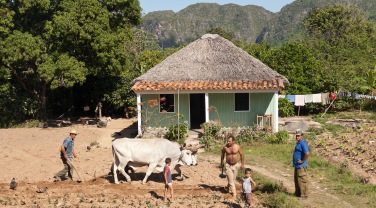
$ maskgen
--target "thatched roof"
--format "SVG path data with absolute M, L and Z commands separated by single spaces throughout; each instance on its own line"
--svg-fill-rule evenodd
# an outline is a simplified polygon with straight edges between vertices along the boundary
M 242 89 L 278 89 L 283 88 L 289 83 L 286 78 L 233 44 L 233 43 L 218 35 L 207 34 L 173 54 L 141 76 L 133 80 L 133 85 L 132 89 L 135 91 L 150 91 L 173 90 L 220 90 L 231 89 L 235 90 Z

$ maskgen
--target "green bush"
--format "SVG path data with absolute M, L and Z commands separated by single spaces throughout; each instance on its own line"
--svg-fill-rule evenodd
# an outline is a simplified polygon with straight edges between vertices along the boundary
M 211 136 L 204 135 L 201 139 L 200 143 L 203 144 L 207 145 L 206 146 L 206 148 L 208 148 L 214 144 L 216 140 L 215 137 Z
M 279 99 L 278 108 L 279 116 L 284 117 L 294 116 L 295 115 L 294 110 L 294 104 L 288 101 L 289 100 L 285 98 L 281 98 Z
M 236 141 L 241 144 L 244 143 L 252 143 L 254 141 L 255 135 L 255 127 L 246 127 L 242 129 L 241 129 L 239 134 L 236 138 Z
M 352 109 L 354 109 L 356 104 L 355 105 L 354 99 L 350 98 L 339 98 L 338 100 L 337 98 L 333 104 L 332 109 L 334 111 L 344 111 Z
M 175 125 L 171 125 L 168 127 L 168 131 L 166 133 L 166 138 L 169 140 L 173 141 L 183 139 L 187 133 L 188 129 L 188 128 L 187 124 L 173 124 Z
M 279 144 L 286 143 L 287 143 L 288 139 L 289 139 L 289 135 L 287 131 L 285 130 L 281 131 L 280 131 L 276 133 L 275 134 L 276 140 L 275 142 Z
M 206 145 L 207 148 L 211 146 L 217 139 L 217 133 L 221 130 L 222 126 L 220 122 L 216 121 L 210 121 L 200 125 L 200 126 L 203 130 L 203 136 L 201 139 L 201 143 Z
M 211 121 L 204 123 L 199 126 L 203 129 L 204 136 L 210 136 L 215 137 L 217 133 L 218 132 L 219 132 L 222 127 L 221 123 L 217 121 Z

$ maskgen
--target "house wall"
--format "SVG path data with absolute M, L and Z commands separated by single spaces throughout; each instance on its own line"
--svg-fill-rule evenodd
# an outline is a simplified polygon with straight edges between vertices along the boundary
M 275 110 L 276 110 L 274 104 L 276 99 L 273 92 L 264 92 L 260 93 L 250 93 L 250 111 L 244 112 L 235 112 L 235 102 L 234 93 L 209 93 L 209 106 L 214 106 L 216 110 L 209 111 L 209 120 L 220 120 L 224 126 L 228 127 L 239 126 L 251 126 L 256 123 L 256 115 L 259 114 L 263 115 L 266 114 L 274 114 Z M 167 127 L 178 122 L 176 115 L 178 112 L 178 95 L 175 94 L 175 113 L 159 113 L 159 94 L 141 94 L 142 110 L 142 125 L 157 127 Z M 179 113 L 183 115 L 181 122 L 185 121 L 189 121 L 189 94 L 179 94 Z M 157 105 L 151 108 L 148 104 L 148 100 L 157 100 Z M 276 120 L 272 118 L 273 126 L 277 125 Z
M 141 97 L 141 102 L 143 103 L 141 111 L 142 113 L 142 125 L 150 126 L 155 127 L 167 127 L 173 124 L 177 124 L 178 120 L 176 116 L 178 112 L 184 117 L 179 119 L 181 124 L 185 121 L 189 121 L 189 94 L 180 94 L 179 97 L 175 93 L 174 100 L 175 108 L 175 112 L 163 113 L 159 112 L 160 101 L 159 98 L 159 94 L 142 94 Z M 155 106 L 152 106 L 147 102 L 151 100 L 155 100 L 157 101 Z M 178 110 L 178 102 L 180 105 Z
M 274 93 L 250 93 L 250 111 L 244 112 L 235 112 L 235 102 L 234 93 L 209 93 L 209 106 L 215 106 L 215 110 L 211 111 L 209 116 L 211 120 L 220 120 L 224 126 L 230 127 L 235 126 L 250 126 L 256 123 L 256 114 L 273 114 L 274 110 Z

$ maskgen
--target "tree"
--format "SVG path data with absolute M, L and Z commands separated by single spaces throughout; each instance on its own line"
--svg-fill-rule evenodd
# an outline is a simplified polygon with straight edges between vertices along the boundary
M 222 28 L 221 27 L 218 27 L 214 28 L 210 28 L 210 29 L 206 31 L 206 33 L 215 34 L 217 34 L 228 40 L 233 41 L 234 37 L 235 37 L 233 33 L 232 32 L 228 32 Z
M 328 91 L 340 90 L 358 92 L 364 92 L 364 89 L 367 89 L 367 82 L 366 77 L 368 71 L 376 60 L 376 28 L 374 23 L 367 20 L 362 12 L 354 6 L 336 5 L 317 9 L 311 11 L 309 15 L 304 21 L 305 37 L 307 45 L 313 50 L 317 51 L 317 59 L 323 64 L 322 70 L 318 71 L 323 79 L 324 89 Z
M 291 43 L 286 43 L 276 48 L 272 48 L 270 44 L 255 44 L 245 47 L 246 51 L 266 64 L 274 70 L 283 75 L 288 79 L 290 83 L 285 89 L 285 93 L 290 94 L 308 94 L 321 92 L 322 87 L 320 74 L 316 72 L 320 67 L 320 63 L 315 58 L 315 53 L 303 43 L 297 42 L 289 42 Z
M 306 46 L 306 44 L 299 42 L 289 42 L 291 43 L 286 43 L 272 51 L 269 61 L 269 66 L 281 74 L 285 76 L 289 80 L 290 84 L 286 88 L 286 94 L 306 94 L 317 93 L 322 92 L 323 89 L 321 73 L 318 73 L 321 67 L 320 63 L 315 57 L 315 52 Z
M 10 31 L 13 27 L 14 25 L 12 21 L 13 17 L 15 12 L 11 10 L 7 7 L 7 0 L 0 0 L 0 17 L 1 15 L 0 22 L 0 40 L 2 40 Z
M 116 76 L 127 72 L 134 68 L 133 37 L 132 27 L 141 23 L 141 10 L 138 0 L 116 0 L 108 1 L 86 0 L 79 1 L 69 0 L 54 1 L 46 0 L 35 1 L 31 0 L 0 0 L 0 12 L 5 18 L 0 20 L 0 64 L 1 68 L 9 70 L 10 78 L 8 83 L 12 84 L 17 89 L 21 89 L 33 97 L 38 103 L 39 117 L 44 117 L 46 113 L 46 92 L 60 87 L 71 88 L 75 85 L 84 83 L 88 75 L 100 76 Z

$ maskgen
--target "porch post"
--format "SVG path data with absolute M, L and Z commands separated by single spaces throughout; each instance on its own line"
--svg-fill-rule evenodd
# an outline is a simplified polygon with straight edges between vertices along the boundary
M 210 118 L 209 120 L 209 98 L 208 93 L 205 93 L 205 122 L 209 122 Z
M 141 124 L 141 95 L 139 94 L 137 94 L 137 111 L 138 127 L 138 135 L 140 136 L 142 135 Z
M 279 102 L 278 96 L 278 92 L 275 92 L 274 95 L 274 107 L 275 105 L 274 109 L 273 122 L 274 123 L 273 127 L 273 131 L 274 133 L 278 132 L 278 116 L 279 118 L 278 111 L 278 100 Z

